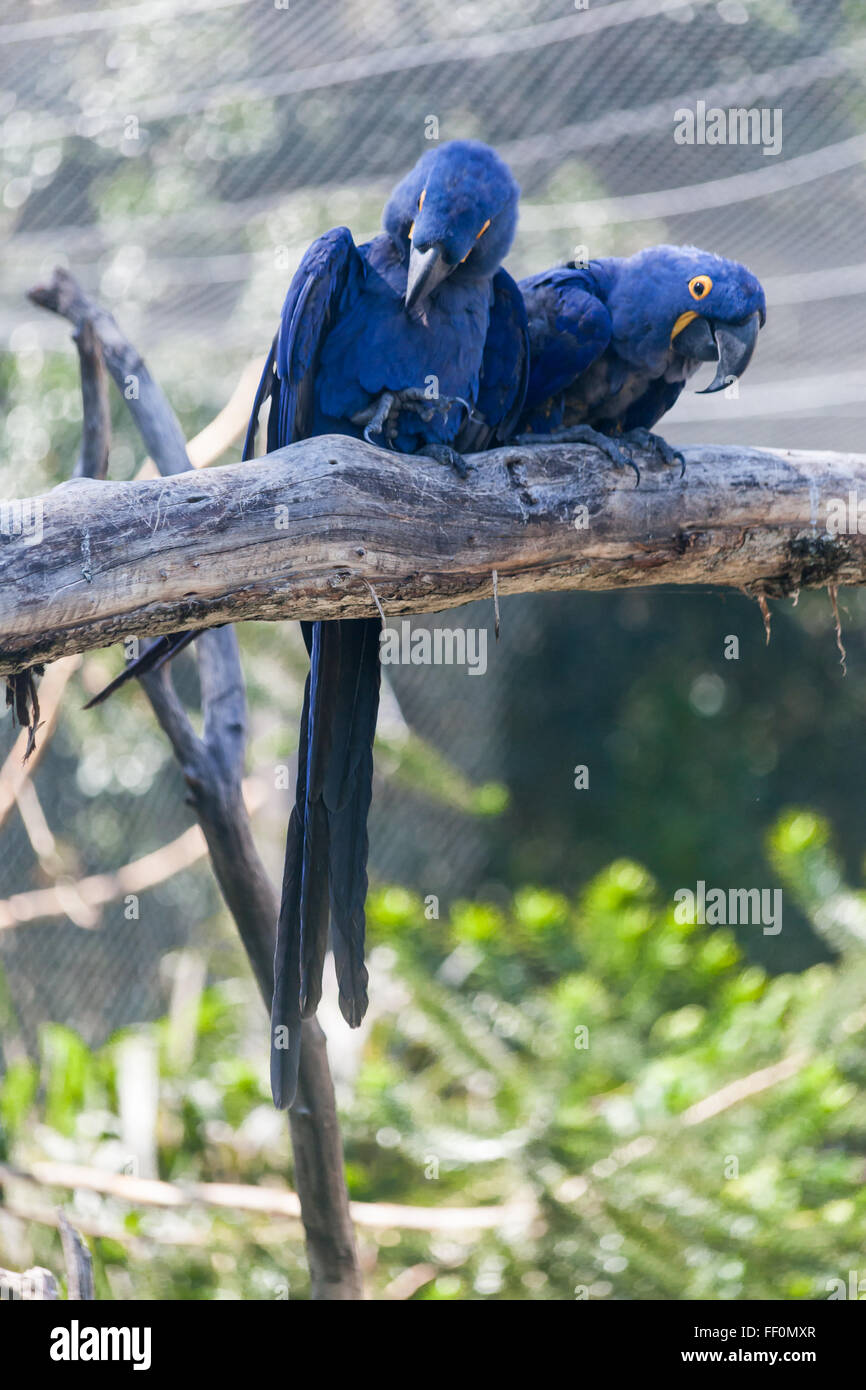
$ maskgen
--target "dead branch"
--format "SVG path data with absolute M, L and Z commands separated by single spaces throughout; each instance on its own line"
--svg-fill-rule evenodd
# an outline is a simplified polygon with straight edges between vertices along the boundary
M 233 444 L 244 437 L 255 393 L 264 365 L 264 358 L 250 361 L 244 369 L 227 403 L 207 425 L 187 442 L 187 454 L 190 462 L 194 468 L 210 467 Z M 158 471 L 152 459 L 146 458 L 135 475 L 136 479 L 158 476 Z
M 299 1219 L 300 1205 L 296 1193 L 233 1183 L 173 1183 L 116 1173 L 80 1164 L 40 1159 L 22 1170 L 0 1161 L 0 1181 L 91 1191 L 136 1205 L 179 1210 L 193 1205 L 230 1209 L 281 1218 Z M 656 1150 L 661 1139 L 673 1137 L 681 1128 L 701 1125 L 797 1076 L 813 1058 L 807 1050 L 798 1050 L 763 1068 L 731 1081 L 671 1119 L 659 1135 L 642 1134 L 611 1152 L 603 1161 L 603 1173 L 592 1172 L 595 1177 L 610 1174 Z M 392 1203 L 352 1202 L 352 1215 L 357 1225 L 373 1229 L 388 1227 L 434 1232 L 500 1228 L 530 1221 L 538 1212 L 535 1200 L 525 1199 L 502 1204 L 477 1207 L 422 1208 Z M 588 1190 L 592 1178 L 576 1174 L 560 1182 L 555 1193 L 563 1201 L 574 1201 Z
M 94 1300 L 94 1289 L 91 1254 L 78 1232 L 73 1228 L 62 1209 L 58 1208 L 58 1224 L 67 1272 L 67 1296 L 70 1301 Z
M 101 910 L 106 906 L 130 894 L 141 894 L 199 862 L 208 852 L 208 847 L 199 825 L 193 825 L 169 842 L 109 873 L 89 875 L 78 879 L 58 879 L 48 887 L 29 890 L 0 900 L 0 930 L 20 927 L 31 923 L 69 916 L 80 928 L 93 929 L 99 925 Z M 265 801 L 266 789 L 260 780 L 245 779 L 242 790 L 248 815 L 253 815 Z
M 196 1206 L 235 1211 L 296 1221 L 300 1219 L 300 1202 L 295 1192 L 235 1183 L 173 1183 L 110 1172 L 83 1165 L 51 1161 L 36 1161 L 23 1171 L 0 1162 L 0 1176 L 4 1181 L 25 1182 L 41 1187 L 55 1187 L 93 1192 L 139 1206 L 176 1210 Z M 531 1220 L 538 1210 L 534 1201 L 528 1199 L 499 1205 L 428 1208 L 395 1203 L 355 1202 L 351 1204 L 353 1218 L 357 1225 L 370 1229 L 393 1228 L 434 1232 L 492 1229 Z
M 51 1301 L 60 1300 L 59 1288 L 55 1276 L 47 1269 L 40 1267 L 34 1267 L 23 1272 L 12 1271 L 0 1268 L 0 1301 L 12 1300 L 29 1301 Z
M 82 439 L 81 450 L 73 476 L 102 480 L 107 478 L 111 432 L 110 411 L 105 380 L 106 372 L 102 349 L 91 322 L 85 319 L 73 335 L 79 355 L 83 408 L 82 417 Z
M 375 613 L 371 584 L 389 616 L 453 607 L 492 594 L 495 569 L 499 596 L 528 590 L 605 589 L 663 584 L 732 586 L 771 598 L 805 587 L 866 583 L 866 536 L 854 531 L 832 535 L 827 525 L 829 504 L 866 493 L 866 456 L 706 447 L 686 450 L 686 476 L 641 456 L 641 483 L 586 445 L 511 447 L 476 456 L 469 479 L 461 483 L 448 468 L 423 458 L 401 456 L 343 436 L 308 439 L 260 460 L 151 480 L 100 484 L 72 479 L 40 499 L 42 540 L 13 535 L 0 548 L 0 673 L 19 672 L 39 661 L 112 643 L 132 633 L 142 636 L 250 619 L 355 617 Z
M 255 848 L 243 795 L 242 779 L 246 741 L 246 700 L 236 636 L 231 627 L 203 634 L 197 643 L 203 724 L 202 736 L 196 734 L 166 667 L 143 678 L 142 685 L 181 768 L 224 899 L 234 917 L 267 1009 L 273 992 L 273 954 L 278 905 L 276 894 Z M 343 1169 L 342 1147 L 324 1034 L 315 1018 L 303 1022 L 298 1095 L 289 1117 L 302 1221 L 304 1225 L 313 1299 L 359 1300 L 363 1290 Z M 110 314 L 89 298 L 69 273 L 58 269 L 49 285 L 29 292 L 31 300 L 71 320 L 79 337 L 88 325 L 110 373 L 121 391 L 162 478 L 132 485 L 162 489 L 177 475 L 192 471 L 183 436 L 169 402 Z M 92 489 L 105 506 L 115 484 L 77 478 L 64 486 Z M 87 533 L 78 571 L 86 584 L 92 581 L 92 554 Z M 94 392 L 105 395 L 105 379 L 92 376 L 93 391 L 83 397 L 94 409 Z M 103 400 L 97 404 L 102 418 L 108 418 Z M 12 680 L 30 680 L 29 672 Z
M 58 267 L 47 285 L 34 287 L 27 294 L 33 303 L 69 319 L 79 338 L 85 325 L 89 325 L 94 339 L 98 342 L 105 365 L 126 403 L 149 452 L 163 473 L 177 473 L 189 468 L 184 435 L 173 411 L 140 355 L 122 334 L 112 315 L 87 296 L 70 273 Z M 93 392 L 85 392 L 85 404 L 93 399 Z M 95 376 L 90 384 L 98 392 L 99 384 Z

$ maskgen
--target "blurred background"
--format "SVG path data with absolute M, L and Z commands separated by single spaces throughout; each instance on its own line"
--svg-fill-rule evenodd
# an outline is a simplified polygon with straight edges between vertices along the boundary
M 840 594 L 846 678 L 825 591 L 773 605 L 770 645 L 756 604 L 733 592 L 651 590 L 507 598 L 497 645 L 487 604 L 417 621 L 489 628 L 489 669 L 390 667 L 380 727 L 371 840 L 371 1011 L 363 1029 L 350 1035 L 327 996 L 323 1008 L 340 1103 L 352 1196 L 368 1204 L 360 1239 L 368 1287 L 377 1299 L 823 1298 L 864 1261 L 866 911 L 861 755 L 866 661 L 862 594 Z M 0 3 L 0 395 L 0 498 L 39 493 L 71 473 L 81 432 L 77 358 L 66 325 L 32 308 L 24 292 L 64 264 L 113 311 L 170 397 L 200 464 L 233 461 L 288 282 L 310 239 L 341 222 L 361 241 L 376 232 L 387 191 L 434 139 L 474 136 L 497 145 L 523 187 L 522 219 L 508 269 L 518 276 L 573 256 L 627 254 L 654 241 L 690 242 L 746 262 L 766 285 L 769 320 L 737 399 L 684 395 L 664 425 L 669 440 L 861 451 L 866 394 L 862 315 L 866 296 L 866 12 L 853 0 L 495 0 L 433 7 L 418 0 L 157 0 Z M 137 689 L 86 715 L 82 702 L 121 666 L 119 649 L 57 664 L 44 678 L 41 759 L 26 779 L 8 712 L 0 731 L 0 1266 L 59 1265 L 52 1204 L 63 1196 L 94 1249 L 99 1297 L 303 1298 L 308 1290 L 298 1225 L 203 1207 L 166 1212 L 49 1182 L 61 1161 L 176 1181 L 292 1182 L 285 1124 L 269 1107 L 265 1016 L 203 855 L 168 749 Z M 252 719 L 248 763 L 258 843 L 278 875 L 306 656 L 290 623 L 239 629 Z M 672 894 L 703 879 L 711 886 L 784 889 L 783 932 L 680 926 Z M 780 110 L 783 146 L 676 144 L 674 112 L 697 105 Z M 111 477 L 133 477 L 145 454 L 116 396 Z M 412 1229 L 378 1208 L 384 1201 L 426 1209 Z M 195 662 L 176 662 L 177 688 L 196 703 Z M 575 789 L 575 766 L 589 767 L 589 789 Z

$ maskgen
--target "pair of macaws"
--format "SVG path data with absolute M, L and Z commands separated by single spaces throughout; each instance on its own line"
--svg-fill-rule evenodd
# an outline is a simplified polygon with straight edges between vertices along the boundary
M 693 248 L 657 246 L 632 256 L 557 267 L 516 284 L 502 267 L 516 229 L 519 190 L 508 168 L 491 148 L 476 141 L 453 141 L 428 151 L 395 189 L 385 207 L 382 233 L 359 248 L 346 228 L 334 228 L 312 243 L 293 278 L 254 406 L 243 457 L 253 457 L 259 411 L 268 399 L 267 451 L 316 435 L 346 434 L 443 461 L 465 478 L 464 454 L 500 445 L 520 435 L 586 440 L 620 463 L 632 462 L 622 443 L 651 444 L 669 461 L 674 452 L 648 431 L 673 404 L 701 361 L 719 363 L 710 391 L 720 389 L 747 367 L 766 311 L 762 287 L 744 266 Z M 342 1013 L 352 1027 L 360 1024 L 368 1003 L 364 955 L 367 835 L 380 678 L 378 617 L 301 624 L 310 659 L 300 729 L 296 796 L 289 824 L 276 947 L 271 1056 L 272 1090 L 277 1106 L 291 1106 L 296 1090 L 302 1021 L 317 1011 L 330 926 Z M 138 674 L 171 656 L 195 634 L 156 642 L 124 675 Z

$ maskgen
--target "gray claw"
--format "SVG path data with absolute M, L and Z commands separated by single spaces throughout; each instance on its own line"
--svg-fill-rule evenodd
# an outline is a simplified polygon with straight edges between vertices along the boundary
M 550 443 L 585 443 L 601 451 L 616 467 L 629 467 L 635 472 L 638 486 L 640 482 L 640 470 L 628 453 L 620 447 L 617 441 L 586 424 L 561 428 L 546 434 L 527 434 L 518 436 L 511 442 L 519 444 Z
M 423 453 L 434 460 L 449 466 L 455 471 L 461 480 L 465 480 L 470 470 L 470 465 L 464 457 L 450 446 L 445 444 L 431 444 L 423 447 Z
M 668 466 L 680 465 L 680 477 L 684 476 L 685 470 L 685 460 L 682 452 L 667 443 L 663 437 L 643 428 L 635 428 L 622 437 L 629 442 L 633 442 L 640 447 L 653 450 L 662 460 Z
M 352 422 L 358 425 L 364 425 L 363 436 L 367 442 L 376 445 L 384 438 L 388 422 L 395 403 L 395 396 L 390 392 L 385 391 L 365 410 L 358 412 L 352 418 Z

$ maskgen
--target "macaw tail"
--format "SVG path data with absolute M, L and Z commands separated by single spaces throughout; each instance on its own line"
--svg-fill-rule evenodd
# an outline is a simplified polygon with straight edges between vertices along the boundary
M 130 680 L 156 670 L 173 658 L 199 635 L 198 629 L 160 637 L 153 643 L 136 659 L 128 664 L 122 673 L 113 680 L 86 703 L 83 709 L 88 710 L 100 704 Z
M 275 955 L 275 983 L 272 1016 L 271 1078 L 274 1103 L 281 1109 L 292 1104 L 297 1086 L 301 1020 L 314 1014 L 320 1000 L 330 918 L 341 1011 L 351 1027 L 358 1027 L 367 1009 L 367 973 L 364 963 L 366 865 L 368 848 L 367 819 L 372 794 L 373 746 L 378 709 L 380 677 L 378 618 L 302 624 L 311 660 L 301 720 L 296 795 L 288 830 L 282 895 Z

